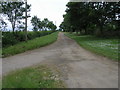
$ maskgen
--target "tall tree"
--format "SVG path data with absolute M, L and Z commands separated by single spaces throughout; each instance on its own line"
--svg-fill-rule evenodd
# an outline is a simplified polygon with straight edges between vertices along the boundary
M 3 2 L 1 3 L 2 9 L 2 13 L 8 16 L 8 20 L 9 20 L 12 26 L 12 29 L 13 33 L 14 33 L 16 25 L 16 23 L 21 21 L 21 20 L 25 18 L 23 15 L 26 10 L 24 6 L 22 6 L 26 3 L 22 2 Z M 30 11 L 30 5 L 27 5 L 27 11 Z
M 111 25 L 115 27 L 119 28 L 119 23 L 118 23 L 120 19 L 119 16 L 120 18 L 120 2 L 70 2 L 65 6 L 67 6 L 66 13 L 63 17 L 64 19 L 61 25 L 59 26 L 66 31 L 70 31 L 68 32 L 76 31 L 78 34 L 78 32 L 83 33 L 84 30 L 84 34 L 89 34 L 92 30 L 92 34 L 96 32 L 96 30 L 97 32 L 98 30 L 101 35 L 104 35 L 105 29 L 106 27 Z
M 46 17 L 44 20 L 40 21 L 40 20 L 37 16 L 33 16 L 35 17 L 32 17 L 31 22 L 33 26 L 33 30 L 35 31 L 39 31 L 37 30 L 41 31 L 54 30 L 56 30 L 57 26 L 56 28 L 56 24 L 55 26 L 52 21 L 49 21 Z
M 35 17 L 32 17 L 31 22 L 33 26 L 33 31 L 38 31 L 40 26 L 40 20 L 37 16 L 33 16 Z

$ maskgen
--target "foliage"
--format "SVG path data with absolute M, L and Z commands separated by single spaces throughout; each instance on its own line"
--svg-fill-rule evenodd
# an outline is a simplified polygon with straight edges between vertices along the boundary
M 2 45 L 3 47 L 16 44 L 17 43 L 19 42 L 17 40 L 11 32 L 2 32 Z
M 79 31 L 81 35 L 82 34 L 93 34 L 101 36 L 105 36 L 110 34 L 106 34 L 109 33 L 110 29 L 116 32 L 119 32 L 120 24 L 119 26 L 120 14 L 119 10 L 120 2 L 70 2 L 65 6 L 67 6 L 66 13 L 67 14 L 63 15 L 64 21 L 61 23 L 60 28 L 62 30 L 68 32 L 76 32 L 78 34 Z M 107 33 L 104 32 L 108 31 L 107 32 Z
M 11 22 L 13 33 L 15 31 L 16 25 L 17 24 L 23 23 L 20 21 L 26 17 L 24 16 L 23 15 L 26 10 L 24 7 L 24 4 L 26 3 L 22 2 L 2 2 L 1 4 L 2 10 L 2 14 L 7 16 L 9 21 L 10 21 L 10 24 Z M 27 12 L 31 11 L 30 10 L 30 5 L 27 5 Z
M 33 31 L 38 31 L 38 30 L 42 28 L 38 26 L 41 26 L 39 25 L 40 21 L 39 17 L 38 19 L 37 16 L 33 16 L 35 17 L 32 17 L 31 22 L 34 27 L 33 26 Z
M 117 38 L 113 37 L 115 38 L 99 38 L 95 36 L 88 35 L 76 36 L 77 35 L 67 33 L 66 35 L 71 38 L 75 40 L 75 42 L 76 40 L 78 44 L 83 47 L 91 51 L 101 55 L 105 56 L 114 60 L 118 60 L 118 53 L 120 54 L 119 50 L 118 52 L 118 48 L 119 43 Z
M 0 31 L 6 31 L 7 23 L 3 20 L 1 18 L 0 23 Z
M 33 26 L 33 31 L 39 31 L 37 30 L 42 31 L 52 30 L 55 31 L 57 27 L 56 28 L 56 24 L 55 26 L 52 21 L 49 21 L 46 17 L 45 19 L 41 21 L 37 16 L 33 16 L 35 17 L 32 17 L 31 22 L 34 27 Z
M 27 42 L 21 42 L 15 45 L 3 48 L 2 49 L 2 53 L 3 57 L 4 57 L 16 54 L 24 52 L 28 50 L 29 50 L 42 47 L 43 46 L 47 45 L 51 43 L 52 43 L 57 40 L 58 32 L 55 32 L 49 35 L 44 36 L 36 38 L 32 40 L 28 40 Z
M 21 70 L 15 71 L 3 77 L 3 88 L 63 88 L 65 87 L 63 83 L 59 78 L 59 75 L 55 73 L 58 73 L 54 71 L 49 68 L 50 67 L 45 66 L 41 65 L 43 66 L 37 66 L 26 68 Z
M 12 32 L 2 32 L 2 45 L 3 47 L 7 47 L 18 43 L 21 42 L 25 41 L 25 33 L 20 31 L 16 31 L 14 35 Z M 34 39 L 34 38 L 43 36 L 53 33 L 53 31 L 39 31 L 37 32 L 28 32 L 28 36 L 27 34 L 28 38 L 28 40 Z

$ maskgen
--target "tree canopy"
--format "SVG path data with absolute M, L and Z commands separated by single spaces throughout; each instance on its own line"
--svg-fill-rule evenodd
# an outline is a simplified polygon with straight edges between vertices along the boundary
M 61 23 L 60 28 L 61 29 L 65 30 L 63 31 L 75 32 L 76 30 L 76 33 L 80 32 L 82 34 L 93 34 L 97 32 L 99 32 L 100 35 L 104 35 L 106 31 L 108 32 L 112 30 L 117 31 L 118 31 L 119 27 L 120 27 L 119 23 L 120 19 L 120 2 L 70 2 L 65 6 L 67 6 L 66 13 L 67 14 L 63 15 L 64 21 Z
M 10 20 L 10 24 L 11 22 L 13 33 L 15 31 L 16 25 L 16 24 L 20 25 L 21 22 L 22 24 L 22 19 L 25 19 L 24 12 L 25 14 L 26 8 L 24 6 L 25 3 L 23 2 L 2 2 L 1 5 L 2 9 L 2 13 L 3 15 L 7 15 L 8 19 L 9 22 Z M 27 12 L 31 11 L 30 10 L 31 5 L 27 5 Z M 27 18 L 29 17 L 31 16 L 27 16 Z
M 49 21 L 46 17 L 45 19 L 41 21 L 37 16 L 33 16 L 35 17 L 32 17 L 31 22 L 33 26 L 33 31 L 43 31 L 52 30 L 56 30 L 57 26 L 56 28 L 56 24 L 55 26 L 52 21 Z

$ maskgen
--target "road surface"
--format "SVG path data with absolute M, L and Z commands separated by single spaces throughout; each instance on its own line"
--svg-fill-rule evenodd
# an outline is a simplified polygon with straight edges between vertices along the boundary
M 2 70 L 4 75 L 11 71 L 22 68 L 27 67 L 34 65 L 41 64 L 46 64 L 52 67 L 56 67 L 57 70 L 59 70 L 61 78 L 65 83 L 67 88 L 117 88 L 118 86 L 118 63 L 101 56 L 94 54 L 82 48 L 73 40 L 69 38 L 62 33 L 59 33 L 58 38 L 58 40 L 54 43 L 50 45 L 37 49 L 25 52 L 25 53 L 15 55 L 15 56 L 8 57 L 3 59 L 3 68 Z

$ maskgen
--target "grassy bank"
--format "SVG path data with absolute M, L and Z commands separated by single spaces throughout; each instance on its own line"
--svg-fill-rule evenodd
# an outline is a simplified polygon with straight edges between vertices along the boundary
M 9 47 L 9 46 L 18 44 L 18 43 L 26 41 L 25 40 L 25 33 L 22 31 L 15 31 L 13 35 L 13 32 L 7 31 L 4 32 L 3 30 L 2 35 L 2 47 Z M 47 35 L 48 35 L 54 32 L 55 31 L 28 31 L 27 34 L 28 39 L 27 37 L 28 40 L 33 40 L 33 39 Z
M 20 70 L 13 72 L 12 72 L 9 74 L 3 77 L 3 82 L 2 84 L 3 88 L 64 88 L 64 84 L 63 83 L 60 79 L 58 73 L 54 71 L 48 67 L 44 66 L 33 66 L 35 67 L 31 67 Z
M 52 43 L 57 40 L 58 32 L 54 32 L 56 33 L 52 33 L 52 34 L 37 38 L 36 38 L 32 40 L 28 40 L 28 42 L 22 42 L 12 46 L 5 48 L 2 49 L 2 57 L 5 57 L 20 53 L 25 52 L 25 51 L 37 48 L 47 45 L 51 43 Z
M 75 40 L 78 44 L 86 49 L 87 49 L 95 53 L 105 56 L 114 60 L 118 60 L 118 39 L 112 38 L 100 38 L 93 36 L 87 35 L 81 36 L 77 36 L 73 34 L 66 33 L 67 36 Z

